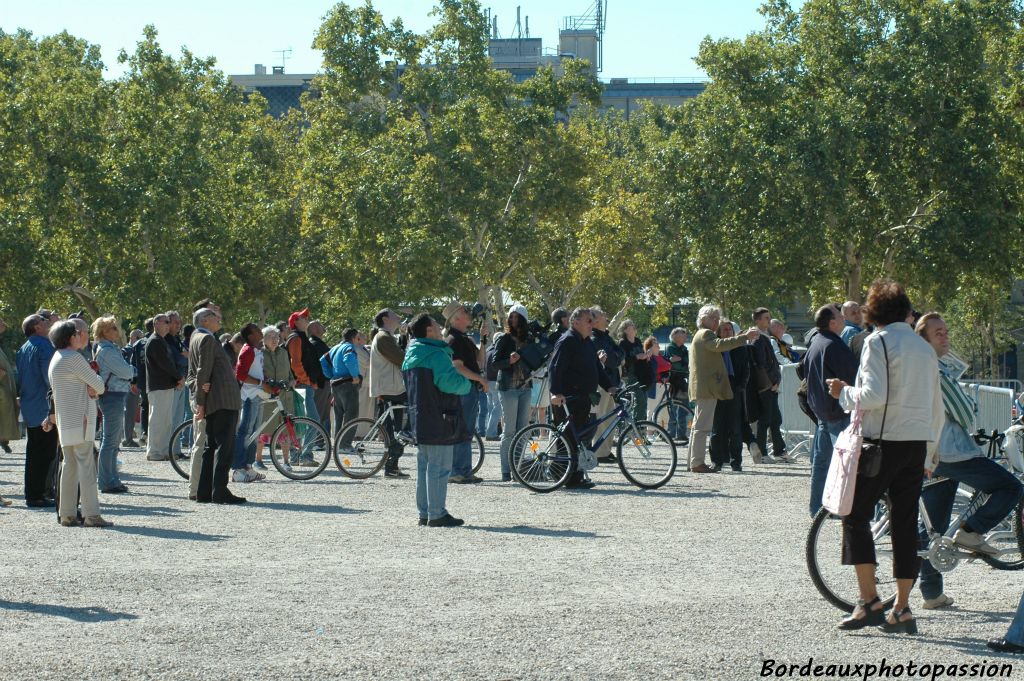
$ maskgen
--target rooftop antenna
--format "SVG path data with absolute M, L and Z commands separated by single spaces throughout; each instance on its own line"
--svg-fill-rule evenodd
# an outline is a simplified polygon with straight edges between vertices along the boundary
M 522 31 L 521 14 L 521 6 L 517 6 L 516 11 L 516 22 L 512 37 L 518 39 L 522 39 L 523 35 Z
M 596 31 L 598 53 L 596 71 L 600 73 L 603 69 L 603 36 L 607 22 L 607 0 L 595 0 L 583 15 L 564 17 L 564 29 L 569 31 L 592 30 Z
M 530 39 L 529 20 L 528 14 L 525 18 L 525 37 Z
M 281 73 L 284 73 L 287 59 L 290 59 L 293 52 L 293 49 L 290 47 L 286 49 L 276 50 L 272 51 L 276 54 L 280 54 L 281 58 Z

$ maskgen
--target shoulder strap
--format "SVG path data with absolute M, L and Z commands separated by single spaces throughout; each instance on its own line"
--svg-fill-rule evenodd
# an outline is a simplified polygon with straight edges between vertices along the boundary
M 883 411 L 883 417 L 878 438 L 879 442 L 881 442 L 883 436 L 889 398 L 890 377 L 889 374 L 889 362 L 885 340 L 883 334 L 878 334 L 882 344 L 886 367 L 886 377 L 887 381 L 885 405 Z

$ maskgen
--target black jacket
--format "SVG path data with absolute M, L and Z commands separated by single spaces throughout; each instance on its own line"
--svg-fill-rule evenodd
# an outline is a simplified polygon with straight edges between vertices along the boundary
M 514 370 L 514 366 L 510 361 L 510 357 L 512 353 L 517 351 L 517 345 L 516 340 L 511 333 L 504 333 L 498 339 L 495 346 L 492 363 L 492 368 L 497 370 L 497 376 L 498 390 L 503 391 L 510 389 Z
M 734 373 L 729 378 L 734 397 L 739 397 L 741 392 L 746 389 L 750 378 L 751 370 L 750 350 L 749 346 L 743 346 L 729 351 L 730 360 L 732 364 Z
M 596 329 L 593 330 L 592 341 L 598 353 L 603 350 L 608 354 L 604 365 L 604 369 L 607 374 L 612 385 L 618 387 L 621 383 L 621 375 L 620 368 L 623 362 L 624 354 L 617 343 L 615 343 L 609 332 Z
M 753 350 L 753 360 L 755 364 L 765 370 L 769 379 L 773 385 L 778 385 L 781 380 L 781 370 L 770 341 L 764 333 L 760 333 L 756 341 L 752 344 Z
M 855 382 L 858 366 L 855 355 L 837 335 L 829 331 L 823 331 L 814 336 L 808 349 L 800 363 L 807 382 L 807 401 L 811 409 L 820 420 L 833 421 L 845 418 L 846 414 L 837 400 L 831 397 L 825 380 L 832 378 L 838 378 L 851 385 Z
M 313 339 L 303 332 L 296 330 L 287 338 L 289 343 L 294 337 L 299 336 L 301 343 L 301 363 L 303 368 L 310 380 L 316 388 L 322 388 L 326 386 L 326 381 L 319 360 L 322 355 L 329 351 L 329 348 L 320 340 L 321 345 L 325 348 L 323 352 L 317 353 L 316 346 L 313 345 Z
M 597 357 L 597 350 L 593 342 L 588 338 L 584 339 L 580 334 L 571 329 L 561 336 L 555 345 L 550 364 L 550 393 L 557 395 L 563 395 L 567 397 L 588 397 L 597 390 L 599 385 L 607 390 L 613 387 L 607 373 L 603 370 Z
M 651 360 L 636 360 L 637 355 L 644 353 L 643 344 L 637 337 L 632 343 L 623 337 L 618 346 L 624 358 L 623 371 L 628 381 L 630 377 L 635 378 L 643 389 L 649 388 L 654 382 L 654 372 Z
M 184 377 L 173 360 L 170 349 L 165 339 L 154 333 L 147 339 L 145 349 L 146 379 L 147 390 L 152 391 L 176 388 L 179 380 Z

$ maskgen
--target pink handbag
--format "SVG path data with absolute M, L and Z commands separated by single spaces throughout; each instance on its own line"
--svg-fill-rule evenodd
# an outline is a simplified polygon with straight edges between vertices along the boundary
M 822 499 L 822 506 L 834 515 L 847 516 L 852 508 L 859 462 L 863 440 L 862 431 L 862 411 L 857 403 L 854 408 L 850 425 L 838 436 L 826 479 Z

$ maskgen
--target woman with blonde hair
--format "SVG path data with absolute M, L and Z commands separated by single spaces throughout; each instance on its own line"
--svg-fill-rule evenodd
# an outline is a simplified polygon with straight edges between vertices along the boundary
M 128 489 L 119 478 L 116 461 L 125 428 L 125 403 L 136 375 L 136 369 L 125 360 L 118 344 L 121 337 L 121 331 L 116 318 L 112 316 L 104 316 L 96 319 L 92 325 L 92 336 L 96 343 L 94 359 L 99 375 L 105 386 L 105 391 L 97 402 L 103 418 L 97 471 L 99 488 L 103 493 L 112 494 L 126 493 Z

